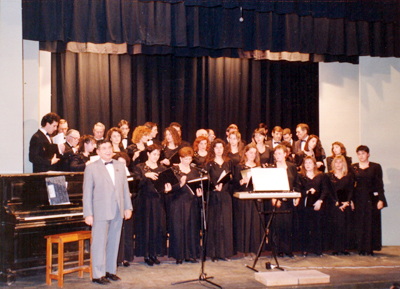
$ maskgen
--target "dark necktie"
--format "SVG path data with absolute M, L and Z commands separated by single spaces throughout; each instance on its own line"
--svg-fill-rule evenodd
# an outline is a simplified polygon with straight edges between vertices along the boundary
M 50 140 L 51 145 L 53 142 L 51 137 L 49 133 L 46 133 L 46 134 Z
M 103 163 L 106 164 L 104 165 L 113 164 L 113 160 L 112 160 L 108 162 Z

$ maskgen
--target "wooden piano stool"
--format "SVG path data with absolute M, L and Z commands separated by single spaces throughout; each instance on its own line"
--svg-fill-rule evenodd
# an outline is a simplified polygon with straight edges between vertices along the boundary
M 78 231 L 76 232 L 71 232 L 59 234 L 44 236 L 47 240 L 46 270 L 46 283 L 51 286 L 51 279 L 58 280 L 58 287 L 63 288 L 64 274 L 75 272 L 79 271 L 79 278 L 83 278 L 83 272 L 89 272 L 92 279 L 91 260 L 90 256 L 90 265 L 84 265 L 84 241 L 89 239 L 91 244 L 91 231 Z M 64 243 L 68 243 L 70 242 L 79 242 L 79 249 L 78 266 L 72 268 L 64 269 Z M 52 244 L 57 242 L 58 246 L 58 271 L 52 272 Z

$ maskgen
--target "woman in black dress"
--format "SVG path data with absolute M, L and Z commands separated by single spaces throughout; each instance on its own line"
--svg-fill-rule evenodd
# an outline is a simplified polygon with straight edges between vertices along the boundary
M 146 148 L 148 159 L 146 162 L 138 164 L 135 168 L 134 172 L 135 178 L 140 180 L 138 187 L 138 195 L 135 201 L 135 255 L 144 257 L 145 262 L 150 266 L 154 264 L 161 264 L 157 257 L 164 256 L 167 252 L 167 235 L 166 216 L 164 198 L 164 192 L 158 192 L 155 187 L 152 181 L 158 179 L 158 174 L 166 169 L 164 166 L 158 163 L 161 148 L 154 144 Z
M 369 160 L 369 149 L 367 146 L 361 145 L 356 150 L 359 161 L 360 162 L 352 165 L 356 184 L 353 198 L 355 218 L 356 221 L 355 226 L 359 255 L 373 255 L 374 250 L 380 251 L 382 246 L 381 237 L 381 214 L 380 210 L 388 205 L 384 194 L 384 189 L 382 177 L 382 169 L 380 164 L 371 162 Z
M 349 255 L 348 251 L 349 247 L 349 241 L 351 226 L 350 227 L 351 221 L 350 217 L 351 212 L 350 203 L 353 195 L 354 187 L 354 181 L 353 176 L 349 174 L 346 160 L 343 155 L 340 155 L 335 157 L 331 163 L 332 165 L 332 170 L 328 173 L 328 177 L 330 190 L 330 196 L 333 200 L 333 205 L 330 211 L 333 220 L 332 236 L 333 243 L 332 245 L 333 255 L 337 255 L 340 253 L 345 255 Z
M 202 189 L 197 189 L 196 191 L 192 191 L 189 186 L 185 184 L 186 182 L 200 177 L 199 172 L 190 166 L 194 152 L 192 148 L 188 147 L 179 149 L 180 163 L 172 167 L 177 177 L 181 180 L 180 184 L 173 186 L 170 193 L 169 228 L 169 256 L 176 259 L 176 264 L 182 264 L 183 259 L 188 262 L 197 263 L 197 259 L 200 255 L 200 211 L 201 199 L 198 198 L 202 193 Z
M 210 150 L 207 157 L 207 162 L 205 168 L 209 174 L 211 182 L 215 185 L 215 189 L 209 192 L 208 209 L 207 215 L 208 227 L 206 245 L 206 255 L 212 258 L 213 262 L 215 262 L 219 259 L 230 261 L 230 257 L 234 255 L 233 242 L 233 228 L 232 205 L 232 200 L 229 181 L 225 183 L 221 183 L 217 184 L 217 182 L 223 172 L 230 173 L 232 172 L 232 164 L 226 155 L 226 151 L 224 149 L 226 146 L 224 141 L 220 139 L 215 139 L 211 146 Z
M 168 167 L 170 167 L 175 163 L 179 163 L 178 152 L 181 147 L 180 148 L 181 142 L 181 137 L 180 137 L 178 132 L 177 131 L 174 127 L 170 126 L 165 129 L 164 134 L 164 139 L 162 142 L 162 146 L 161 159 L 160 163 Z
M 237 131 L 231 131 L 233 132 L 229 133 L 228 139 L 229 141 L 226 148 L 227 153 L 229 158 L 232 162 L 232 163 L 235 168 L 240 162 L 242 158 L 243 152 L 243 147 L 244 147 L 243 143 L 241 139 L 241 134 Z
M 83 172 L 85 170 L 86 164 L 90 164 L 90 154 L 95 150 L 96 146 L 96 142 L 95 138 L 91 135 L 85 135 L 80 138 L 78 149 L 78 153 L 71 156 L 71 161 L 70 165 L 71 171 L 79 172 Z
M 122 132 L 119 128 L 115 127 L 112 127 L 114 128 L 109 129 L 106 135 L 106 139 L 110 140 L 112 144 L 114 155 L 113 154 L 113 159 L 123 162 L 124 162 L 127 167 L 129 167 L 130 162 L 130 158 L 123 146 L 122 141 L 123 137 Z
M 147 158 L 146 151 L 147 143 L 150 137 L 151 130 L 148 127 L 144 126 L 139 126 L 137 127 L 136 127 L 132 135 L 132 144 L 128 146 L 127 151 L 128 154 L 131 160 L 131 164 L 128 169 L 132 172 L 137 164 L 145 162 Z
M 210 145 L 210 143 L 208 137 L 204 136 L 200 136 L 195 139 L 195 140 L 193 144 L 194 154 L 193 159 L 193 163 L 198 167 L 204 168 L 202 167 L 204 167 Z
M 319 140 L 318 136 L 314 135 L 310 135 L 307 140 L 305 144 L 304 150 L 297 153 L 298 157 L 298 161 L 297 165 L 299 170 L 303 163 L 303 159 L 307 156 L 310 156 L 316 159 L 316 164 L 317 168 L 320 172 L 324 172 L 325 170 L 324 160 L 325 158 L 320 140 Z
M 285 255 L 293 259 L 294 256 L 292 252 L 293 248 L 292 242 L 293 236 L 293 208 L 298 205 L 299 199 L 296 200 L 283 198 L 278 200 L 276 199 L 271 199 L 272 205 L 276 207 L 276 211 L 288 211 L 291 213 L 279 214 L 274 218 L 274 239 L 279 258 Z M 280 144 L 274 148 L 275 168 L 284 168 L 287 172 L 290 191 L 300 191 L 300 185 L 296 165 L 286 160 L 287 152 L 286 146 Z
M 271 162 L 271 156 L 272 148 L 271 148 L 265 144 L 266 138 L 266 132 L 264 128 L 259 128 L 254 131 L 252 136 L 252 140 L 256 145 L 258 151 L 260 155 L 260 162 L 263 167 L 268 167 Z
M 307 256 L 308 252 L 313 252 L 318 256 L 322 256 L 322 243 L 323 225 L 322 221 L 324 216 L 324 208 L 323 204 L 328 194 L 328 190 L 326 185 L 325 176 L 317 168 L 317 162 L 313 156 L 306 156 L 303 161 L 300 173 L 301 194 L 302 194 L 299 206 L 299 211 L 301 240 L 303 256 Z
M 340 142 L 335 142 L 331 144 L 333 145 L 332 146 L 331 153 L 332 151 L 332 156 L 327 157 L 327 168 L 328 172 L 331 172 L 334 168 L 332 167 L 332 163 L 333 159 L 337 156 L 344 156 L 345 159 L 347 164 L 348 172 L 350 170 L 352 162 L 352 158 L 347 156 L 347 152 L 345 146 Z
M 260 243 L 264 233 L 264 228 L 258 211 L 262 209 L 262 202 L 258 202 L 257 200 L 248 200 L 234 199 L 234 208 L 233 212 L 234 226 L 234 240 L 235 250 L 245 254 L 250 253 L 257 253 Z M 250 172 L 243 178 L 242 171 L 250 170 L 251 168 L 260 167 L 259 155 L 255 144 L 251 143 L 244 148 L 242 160 L 235 171 L 233 180 L 234 186 L 236 192 L 251 191 L 253 190 L 253 185 L 250 178 L 251 174 Z

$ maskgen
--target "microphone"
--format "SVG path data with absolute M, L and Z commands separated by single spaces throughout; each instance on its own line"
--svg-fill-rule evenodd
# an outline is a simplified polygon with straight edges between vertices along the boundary
M 195 163 L 191 163 L 190 166 L 195 169 L 199 171 L 204 174 L 208 174 L 208 172 L 202 168 L 198 167 L 197 166 Z

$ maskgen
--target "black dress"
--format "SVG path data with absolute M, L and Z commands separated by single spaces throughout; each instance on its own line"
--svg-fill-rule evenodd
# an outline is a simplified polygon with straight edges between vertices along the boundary
M 175 185 L 170 193 L 169 228 L 169 256 L 179 260 L 194 258 L 199 258 L 200 254 L 200 212 L 201 198 L 197 197 L 196 192 L 192 192 L 186 184 L 182 187 L 178 184 Z M 187 176 L 187 181 L 199 178 L 199 172 L 192 168 L 187 174 L 180 171 L 179 166 L 174 166 L 173 169 L 178 179 L 179 179 L 183 176 Z
M 167 166 L 165 167 L 170 167 L 174 164 L 171 162 L 171 158 L 174 158 L 177 153 L 178 155 L 179 150 L 184 146 L 181 145 L 174 149 L 167 148 L 169 147 L 167 146 L 163 146 L 161 153 L 160 160 L 161 161 L 165 159 L 169 159 L 170 160 L 170 164 Z
M 152 256 L 164 256 L 167 252 L 167 237 L 166 216 L 164 199 L 165 199 L 163 191 L 162 193 L 157 192 L 152 181 L 144 175 L 148 172 L 160 173 L 165 170 L 165 167 L 161 165 L 154 169 L 149 168 L 144 162 L 135 167 L 134 174 L 136 179 L 140 179 L 137 198 L 135 200 L 135 245 L 135 255 L 147 257 Z
M 275 216 L 273 225 L 272 230 L 274 238 L 274 242 L 278 253 L 283 253 L 288 255 L 292 254 L 293 248 L 293 216 L 294 200 L 285 198 L 281 200 L 281 206 L 275 210 L 278 212 L 281 211 L 288 211 L 291 213 L 278 214 Z M 286 161 L 288 178 L 289 183 L 290 191 L 294 190 L 298 192 L 300 191 L 300 185 L 297 171 L 296 166 L 292 163 Z
M 233 153 L 229 152 L 228 155 L 229 159 L 231 160 L 234 167 L 237 167 L 239 164 L 241 160 L 241 154 L 239 152 L 235 153 Z
M 261 165 L 267 165 L 267 166 L 274 162 L 273 161 L 273 159 L 271 159 L 271 155 L 273 150 L 266 146 L 263 147 L 265 147 L 265 151 L 262 153 L 259 152 L 260 156 L 260 161 Z
M 351 173 L 339 179 L 332 173 L 328 173 L 327 178 L 329 182 L 330 193 L 327 199 L 331 199 L 327 208 L 328 213 L 333 221 L 325 225 L 330 228 L 329 232 L 327 237 L 332 241 L 330 250 L 331 249 L 336 252 L 343 252 L 350 249 L 351 223 L 351 207 L 349 206 L 342 211 L 338 208 L 342 206 L 342 202 L 350 202 L 352 200 L 354 188 L 354 179 Z
M 320 173 L 311 179 L 306 176 L 300 176 L 301 192 L 302 196 L 298 207 L 299 215 L 299 229 L 301 236 L 301 250 L 304 252 L 312 252 L 318 255 L 322 255 L 323 231 L 324 210 L 325 205 L 323 203 L 319 211 L 315 211 L 313 205 L 318 200 L 326 201 L 325 200 L 328 194 L 328 189 L 326 183 L 324 174 Z M 316 192 L 312 194 L 306 192 L 312 188 L 314 188 Z
M 204 156 L 200 156 L 197 151 L 195 152 L 194 153 L 193 159 L 192 163 L 196 164 L 197 167 L 201 167 L 202 169 L 204 167 L 207 156 L 208 155 Z
M 132 143 L 127 147 L 126 152 L 128 155 L 130 159 L 130 162 L 128 166 L 129 171 L 132 172 L 134 171 L 136 165 L 143 163 L 148 160 L 146 148 L 147 146 L 145 143 L 145 148 L 144 150 L 140 152 L 139 157 L 137 157 L 134 161 L 132 160 L 135 153 L 140 150 L 137 146 L 137 144 L 136 143 Z
M 207 217 L 208 223 L 207 221 L 208 228 L 206 244 L 206 256 L 214 258 L 228 258 L 234 255 L 233 242 L 233 227 L 232 204 L 232 199 L 230 191 L 230 186 L 229 182 L 224 184 L 221 191 L 216 191 L 214 190 L 209 192 L 209 196 Z M 216 184 L 221 174 L 224 170 L 227 172 L 232 171 L 232 165 L 231 161 L 225 162 L 221 165 L 218 164 L 213 161 L 206 164 L 205 168 L 208 172 L 212 183 Z
M 358 163 L 352 165 L 354 176 L 356 181 L 356 185 L 353 198 L 355 209 L 354 213 L 355 217 L 355 228 L 357 240 L 357 247 L 360 252 L 372 253 L 373 250 L 381 250 L 382 245 L 381 224 L 381 212 L 377 208 L 378 201 L 382 201 L 386 208 L 387 204 L 384 193 L 384 189 L 382 177 L 382 169 L 380 164 L 370 162 L 368 168 L 362 169 L 360 168 Z
M 70 167 L 71 171 L 78 172 L 82 172 L 84 171 L 86 166 L 86 162 L 90 160 L 90 156 L 85 156 L 82 152 L 78 152 L 78 153 L 71 156 L 71 160 Z
M 235 250 L 244 253 L 257 253 L 261 241 L 264 233 L 264 224 L 262 221 L 258 212 L 263 210 L 263 203 L 256 200 L 243 200 L 234 198 L 233 202 L 234 238 L 234 246 Z M 234 189 L 236 192 L 251 191 L 253 190 L 253 186 L 251 182 L 246 188 L 246 184 L 240 185 L 240 180 L 242 179 L 241 170 L 251 169 L 243 164 L 238 166 L 235 171 L 233 179 Z

